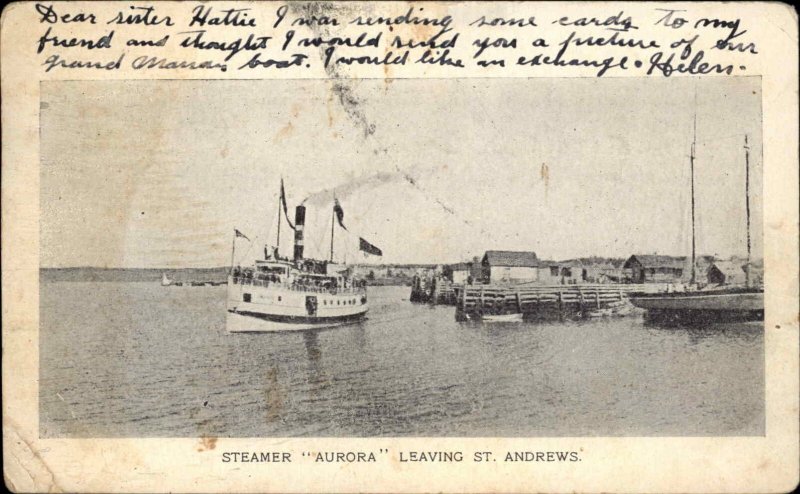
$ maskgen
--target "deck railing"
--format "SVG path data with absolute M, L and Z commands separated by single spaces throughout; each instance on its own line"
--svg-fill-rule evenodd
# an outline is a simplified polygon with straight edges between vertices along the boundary
M 327 287 L 299 284 L 295 284 L 243 277 L 232 277 L 233 284 L 256 286 L 273 289 L 319 293 L 338 294 L 357 294 L 366 292 L 365 287 Z

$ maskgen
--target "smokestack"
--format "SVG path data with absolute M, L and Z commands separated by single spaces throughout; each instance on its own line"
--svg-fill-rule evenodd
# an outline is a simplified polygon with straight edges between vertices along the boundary
M 296 206 L 295 219 L 295 235 L 294 256 L 294 260 L 300 260 L 303 258 L 304 248 L 304 232 L 305 214 L 306 208 L 302 205 Z

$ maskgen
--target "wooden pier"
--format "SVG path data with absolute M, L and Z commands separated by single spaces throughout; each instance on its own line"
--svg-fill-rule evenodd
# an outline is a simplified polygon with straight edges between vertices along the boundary
M 591 312 L 618 306 L 626 302 L 628 292 L 651 292 L 662 291 L 665 287 L 659 284 L 618 284 L 538 285 L 528 284 L 526 285 L 467 285 L 454 287 L 456 303 L 456 319 L 460 321 L 469 320 L 479 320 L 485 315 L 522 314 L 527 318 L 546 317 L 562 317 L 569 314 L 583 315 Z
M 410 301 L 421 303 L 428 303 L 436 305 L 456 305 L 456 292 L 455 288 L 459 286 L 440 276 L 423 277 L 415 275 L 412 282 Z

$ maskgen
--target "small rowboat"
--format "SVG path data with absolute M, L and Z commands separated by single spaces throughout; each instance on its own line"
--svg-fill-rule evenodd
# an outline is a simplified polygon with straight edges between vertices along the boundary
M 482 317 L 482 321 L 487 322 L 521 322 L 523 319 L 523 313 L 512 313 L 510 314 L 499 314 L 485 315 Z

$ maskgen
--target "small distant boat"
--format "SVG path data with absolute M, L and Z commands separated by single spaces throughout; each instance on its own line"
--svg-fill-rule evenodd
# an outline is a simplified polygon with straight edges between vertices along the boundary
M 166 273 L 162 273 L 161 286 L 168 286 L 172 285 L 173 281 L 168 277 Z
M 584 317 L 590 318 L 627 316 L 634 313 L 635 307 L 627 300 L 623 300 L 621 301 L 609 303 L 607 307 L 584 312 Z
M 586 313 L 586 317 L 593 318 L 611 316 L 615 314 L 611 308 L 605 308 L 603 309 L 599 309 L 592 311 Z
M 482 316 L 482 321 L 487 322 L 519 322 L 523 321 L 523 313 L 512 313 L 510 314 L 496 314 L 486 315 Z

